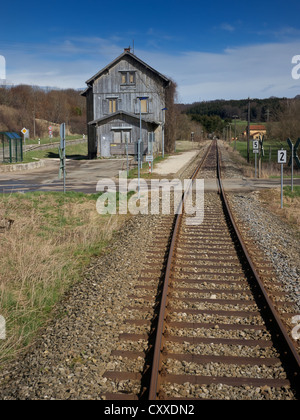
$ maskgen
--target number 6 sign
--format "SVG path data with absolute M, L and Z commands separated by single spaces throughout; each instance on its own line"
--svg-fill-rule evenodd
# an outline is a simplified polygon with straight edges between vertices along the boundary
M 281 164 L 286 164 L 287 160 L 287 151 L 285 150 L 278 150 L 278 163 Z

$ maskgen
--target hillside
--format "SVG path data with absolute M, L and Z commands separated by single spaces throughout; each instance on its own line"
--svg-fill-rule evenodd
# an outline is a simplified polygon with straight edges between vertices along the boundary
M 231 134 L 235 129 L 238 136 L 246 129 L 248 122 L 248 117 L 249 99 L 242 99 L 240 100 L 222 100 L 206 101 L 190 104 L 178 104 L 178 109 L 181 114 L 186 116 L 199 125 L 201 125 L 206 135 L 228 136 L 227 130 L 231 128 Z M 282 141 L 289 137 L 296 140 L 300 135 L 300 125 L 298 116 L 300 111 L 300 98 L 299 95 L 292 99 L 271 97 L 266 99 L 250 99 L 250 124 L 265 124 L 268 137 Z
M 218 116 L 223 120 L 228 119 L 232 119 L 235 117 L 244 120 L 248 120 L 248 107 L 249 99 L 242 99 L 240 100 L 222 100 L 206 101 L 189 105 L 185 105 L 183 108 L 186 113 L 192 115 L 204 115 L 211 116 L 213 115 Z M 278 98 L 273 97 L 266 99 L 250 99 L 250 118 L 251 122 L 266 122 L 269 120 L 277 120 L 278 115 L 282 112 L 288 100 L 285 98 Z
M 0 87 L 0 131 L 9 131 L 20 132 L 23 127 L 29 128 L 30 138 L 45 137 L 48 135 L 48 126 L 52 125 L 54 130 L 52 135 L 57 136 L 59 133 L 59 125 L 64 122 L 68 125 L 68 134 L 86 134 L 86 117 L 85 98 L 81 97 L 79 92 L 73 89 L 63 90 L 46 90 L 41 88 L 24 85 L 10 87 Z

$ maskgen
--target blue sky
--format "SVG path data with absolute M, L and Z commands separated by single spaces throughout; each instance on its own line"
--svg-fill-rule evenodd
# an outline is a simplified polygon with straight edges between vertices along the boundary
M 45 3 L 38 1 L 13 1 L 1 5 L 0 53 L 6 60 L 6 82 L 32 84 L 65 88 L 79 88 L 85 86 L 85 81 L 123 52 L 124 47 L 135 45 L 135 54 L 162 73 L 176 81 L 178 85 L 178 101 L 188 103 L 201 100 L 252 98 L 263 98 L 273 96 L 293 97 L 300 93 L 300 80 L 292 79 L 292 57 L 300 54 L 300 5 L 298 1 L 284 1 L 262 2 L 254 0 L 250 2 L 240 1 L 209 1 L 203 2 L 195 0 L 178 1 L 174 0 L 144 2 L 133 0 L 95 1 L 87 0 L 83 2 L 55 0 Z

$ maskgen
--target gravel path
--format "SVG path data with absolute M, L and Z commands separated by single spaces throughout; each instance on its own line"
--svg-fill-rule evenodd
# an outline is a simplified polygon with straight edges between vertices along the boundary
M 181 169 L 191 162 L 197 155 L 199 152 L 198 150 L 195 150 L 191 151 L 185 152 L 181 154 L 168 157 L 165 161 L 162 162 L 157 164 L 153 172 L 156 174 L 161 175 L 175 174 Z

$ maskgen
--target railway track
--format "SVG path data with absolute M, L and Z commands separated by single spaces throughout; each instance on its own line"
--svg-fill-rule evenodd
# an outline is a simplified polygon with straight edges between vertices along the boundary
M 300 358 L 267 293 L 244 244 L 228 205 L 222 184 L 217 145 L 214 141 L 192 177 L 217 177 L 219 193 L 205 193 L 204 222 L 197 226 L 188 226 L 184 212 L 174 218 L 166 216 L 157 230 L 156 241 L 148 252 L 149 266 L 144 267 L 140 277 L 140 285 L 135 294 L 129 297 L 134 303 L 128 306 L 128 325 L 132 326 L 132 333 L 120 333 L 120 341 L 128 344 L 113 353 L 123 362 L 118 370 L 105 372 L 105 376 L 112 381 L 127 383 L 122 393 L 104 395 L 108 399 L 247 399 L 299 399 Z M 141 360 L 138 371 L 130 368 L 131 361 Z

